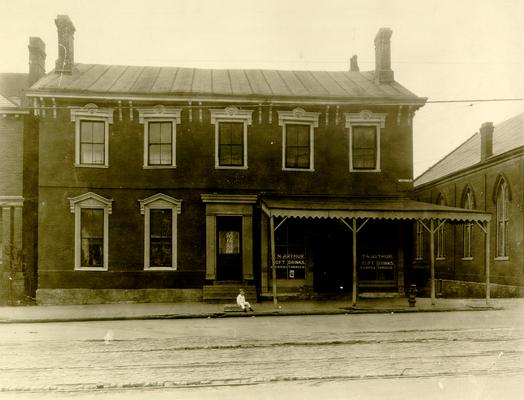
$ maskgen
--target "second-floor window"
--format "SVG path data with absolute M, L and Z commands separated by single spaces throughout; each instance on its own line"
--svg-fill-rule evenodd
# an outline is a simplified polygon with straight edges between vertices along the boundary
M 508 228 L 509 220 L 508 211 L 509 189 L 505 179 L 500 178 L 496 193 L 496 258 L 504 260 L 508 258 Z
M 168 168 L 176 168 L 176 127 L 181 121 L 181 109 L 173 107 L 167 107 L 162 105 L 158 105 L 151 108 L 138 108 L 139 118 L 139 122 L 144 125 L 144 154 L 143 169 Z
M 215 127 L 215 168 L 220 169 L 248 169 L 248 127 L 252 122 L 252 110 L 246 110 L 231 106 L 224 109 L 210 109 L 211 118 L 211 122 Z
M 105 168 L 109 166 L 109 126 L 113 121 L 113 110 L 106 108 L 100 108 L 96 105 L 91 103 L 81 107 L 75 107 L 71 108 L 71 121 L 75 123 L 75 165 L 78 167 L 92 167 Z
M 380 154 L 381 132 L 385 125 L 386 114 L 372 112 L 365 109 L 359 113 L 346 113 L 346 127 L 349 128 L 349 170 L 352 172 L 380 172 L 381 168 L 380 162 L 381 160 Z
M 471 247 L 472 239 L 472 232 L 474 223 L 470 221 L 466 221 L 463 226 L 463 259 L 472 259 L 472 251 Z M 463 208 L 470 210 L 474 208 L 473 203 L 473 195 L 472 190 L 468 188 L 464 196 L 463 201 Z
M 310 131 L 311 129 L 309 125 L 289 124 L 285 124 L 285 168 L 290 169 L 311 169 L 311 148 Z
M 96 164 L 105 165 L 105 122 L 101 121 L 96 121 L 80 120 L 80 164 Z
M 160 122 L 148 122 L 148 154 L 147 161 L 149 166 L 173 166 L 173 141 L 174 137 L 173 132 L 173 123 L 170 121 L 164 121 Z
M 300 108 L 296 108 L 290 111 L 278 111 L 278 115 L 279 125 L 283 127 L 282 136 L 282 169 L 294 171 L 314 171 L 314 129 L 318 127 L 319 113 L 315 112 L 308 112 Z
M 240 122 L 225 122 L 219 122 L 218 143 L 218 166 L 241 167 L 244 165 L 244 123 Z
M 352 140 L 351 144 L 352 148 L 352 168 L 355 170 L 375 170 L 377 167 L 377 128 L 374 126 L 354 126 L 352 129 Z

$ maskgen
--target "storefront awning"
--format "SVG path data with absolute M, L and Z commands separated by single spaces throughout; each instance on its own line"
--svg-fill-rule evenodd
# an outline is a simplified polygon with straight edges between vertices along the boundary
M 363 218 L 397 220 L 419 220 L 440 219 L 449 221 L 466 222 L 486 222 L 491 220 L 490 214 L 476 210 L 470 210 L 416 201 L 404 198 L 363 198 L 356 198 L 340 199 L 311 197 L 305 198 L 277 198 L 263 197 L 261 203 L 263 211 L 270 217 L 321 218 Z

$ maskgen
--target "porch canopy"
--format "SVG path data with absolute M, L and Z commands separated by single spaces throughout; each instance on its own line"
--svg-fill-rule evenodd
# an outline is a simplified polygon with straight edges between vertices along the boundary
M 492 215 L 476 210 L 470 210 L 416 201 L 405 198 L 332 198 L 312 196 L 308 197 L 261 197 L 261 206 L 263 211 L 270 218 L 270 229 L 272 268 L 273 300 L 277 303 L 275 232 L 287 218 L 304 218 L 337 219 L 343 222 L 352 232 L 352 242 L 353 254 L 352 261 L 353 279 L 352 302 L 355 307 L 357 296 L 357 234 L 370 219 L 401 220 L 410 220 L 417 221 L 430 233 L 431 302 L 435 304 L 435 269 L 434 234 L 445 222 L 476 223 L 485 234 L 485 251 L 486 301 L 489 301 L 490 294 L 489 289 L 489 259 L 489 223 Z M 283 218 L 275 228 L 275 217 Z

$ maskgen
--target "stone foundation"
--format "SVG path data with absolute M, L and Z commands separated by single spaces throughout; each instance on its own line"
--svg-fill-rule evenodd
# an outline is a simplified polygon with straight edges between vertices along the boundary
M 485 298 L 486 294 L 486 284 L 484 283 L 451 280 L 437 279 L 435 283 L 436 287 L 437 296 L 445 298 Z M 524 287 L 520 286 L 516 286 L 495 284 L 491 283 L 490 286 L 490 298 L 507 298 L 524 297 Z
M 37 304 L 48 305 L 73 304 L 81 305 L 86 304 L 125 303 L 154 303 L 202 301 L 202 289 L 38 289 L 36 294 Z

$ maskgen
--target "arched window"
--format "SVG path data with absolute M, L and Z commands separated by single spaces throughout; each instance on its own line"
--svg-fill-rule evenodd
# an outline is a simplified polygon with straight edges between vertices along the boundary
M 463 259 L 472 259 L 471 247 L 472 235 L 473 222 L 468 221 L 463 224 Z M 474 208 L 473 192 L 472 192 L 471 188 L 467 187 L 465 191 L 463 197 L 462 207 L 466 209 L 470 210 Z
M 445 243 L 446 233 L 445 222 L 436 232 L 437 243 L 436 244 L 436 259 L 445 259 Z M 444 196 L 440 193 L 437 199 L 437 204 L 442 205 L 447 205 Z M 437 226 L 440 225 L 441 221 L 437 219 Z
M 509 218 L 508 215 L 509 187 L 505 179 L 501 178 L 498 183 L 496 195 L 496 235 L 497 239 L 496 254 L 496 258 L 508 258 L 508 243 L 507 238 Z

